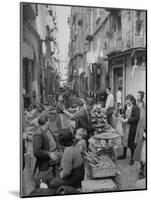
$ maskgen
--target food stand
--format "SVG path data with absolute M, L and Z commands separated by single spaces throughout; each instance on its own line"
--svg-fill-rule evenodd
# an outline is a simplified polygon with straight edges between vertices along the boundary
M 89 177 L 85 178 L 86 180 L 84 180 L 82 184 L 83 190 L 83 192 L 88 192 L 89 184 L 91 185 L 91 183 L 93 187 L 93 191 L 91 188 L 89 192 L 103 191 L 107 191 L 116 190 L 116 185 L 113 180 L 113 178 L 115 178 L 117 174 L 117 162 L 116 149 L 119 145 L 120 136 L 116 132 L 107 122 L 106 117 L 105 111 L 100 108 L 96 108 L 98 109 L 93 110 L 91 114 L 91 120 L 92 124 L 95 129 L 94 135 L 89 139 L 89 149 L 87 153 L 86 151 L 84 155 L 85 163 L 86 167 L 89 172 Z M 106 185 L 103 185 L 105 180 Z M 88 184 L 87 185 L 87 180 L 90 183 Z M 108 183 L 108 188 L 107 185 L 107 181 Z M 93 185 L 96 184 L 96 187 Z

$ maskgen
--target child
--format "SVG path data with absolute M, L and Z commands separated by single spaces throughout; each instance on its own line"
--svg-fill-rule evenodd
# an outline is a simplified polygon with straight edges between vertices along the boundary
M 55 193 L 59 187 L 64 186 L 70 186 L 76 188 L 82 187 L 81 186 L 81 182 L 84 178 L 84 167 L 82 157 L 79 150 L 76 146 L 73 145 L 73 136 L 69 129 L 62 129 L 60 134 L 59 135 L 59 141 L 62 146 L 64 146 L 64 150 L 61 162 L 61 168 L 60 177 L 57 177 L 52 180 L 49 184 L 49 188 L 53 190 L 54 190 Z
M 86 142 L 87 135 L 87 131 L 85 129 L 81 128 L 80 128 L 78 129 L 77 129 L 75 137 L 77 141 L 76 145 L 82 154 L 84 151 L 87 151 L 87 140 Z

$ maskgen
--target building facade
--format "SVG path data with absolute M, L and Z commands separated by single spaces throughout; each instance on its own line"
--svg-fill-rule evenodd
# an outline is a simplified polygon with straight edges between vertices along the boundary
M 104 89 L 108 86 L 110 86 L 115 97 L 119 86 L 121 86 L 123 90 L 123 101 L 127 94 L 132 93 L 135 97 L 138 90 L 146 91 L 146 11 L 140 10 L 132 10 L 95 8 L 73 7 L 72 6 L 70 20 L 70 34 L 69 57 L 69 81 L 73 80 L 79 92 L 83 92 L 86 90 L 92 90 L 97 92 L 100 89 Z
M 59 77 L 58 72 L 59 64 L 57 38 L 57 31 L 56 16 L 54 7 L 49 5 L 32 4 L 26 3 L 22 3 L 21 6 L 21 37 L 21 62 L 22 68 L 21 66 L 22 80 L 22 87 L 25 91 L 30 96 L 31 104 L 39 104 L 42 102 L 44 103 L 48 101 L 48 95 L 56 93 L 59 89 Z

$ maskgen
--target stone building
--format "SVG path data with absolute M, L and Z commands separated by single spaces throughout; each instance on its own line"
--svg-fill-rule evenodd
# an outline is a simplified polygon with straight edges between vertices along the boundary
M 56 16 L 54 7 L 49 5 L 36 4 L 28 3 L 22 3 L 21 6 L 21 60 L 22 88 L 29 94 L 30 98 L 32 104 L 39 104 L 42 102 L 44 103 L 48 101 L 48 95 L 56 93 L 59 88 L 59 77 L 57 71 L 59 67 L 58 49 L 56 32 L 57 32 Z
M 31 100 L 31 103 L 36 104 L 40 102 L 39 95 L 40 97 L 40 52 L 41 54 L 40 45 L 40 39 L 39 35 L 36 30 L 36 8 L 35 4 L 28 4 L 24 3 L 26 4 L 21 4 L 21 55 L 21 62 L 22 68 L 21 66 L 22 78 L 22 85 L 25 90 L 29 95 Z
M 146 11 L 140 10 L 132 10 L 100 8 L 72 7 L 70 21 L 71 35 L 69 49 L 69 80 L 74 82 L 80 93 L 90 89 L 97 92 L 100 89 L 104 89 L 108 86 L 110 86 L 114 95 L 114 97 L 119 86 L 123 87 L 123 101 L 128 92 L 136 96 L 136 91 L 141 90 L 146 91 L 146 26 Z

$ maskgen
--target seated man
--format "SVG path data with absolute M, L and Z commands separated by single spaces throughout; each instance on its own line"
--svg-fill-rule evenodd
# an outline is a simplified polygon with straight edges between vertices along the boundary
M 84 169 L 83 160 L 81 154 L 79 150 L 76 146 L 73 146 L 73 136 L 71 132 L 67 129 L 63 129 L 59 135 L 59 138 L 60 144 L 64 146 L 65 147 L 61 162 L 61 168 L 60 177 L 56 178 L 53 179 L 49 184 L 49 188 L 53 190 L 54 188 L 54 193 L 56 193 L 57 189 L 62 186 L 70 186 L 76 188 L 82 187 L 81 186 L 81 182 L 84 178 Z

